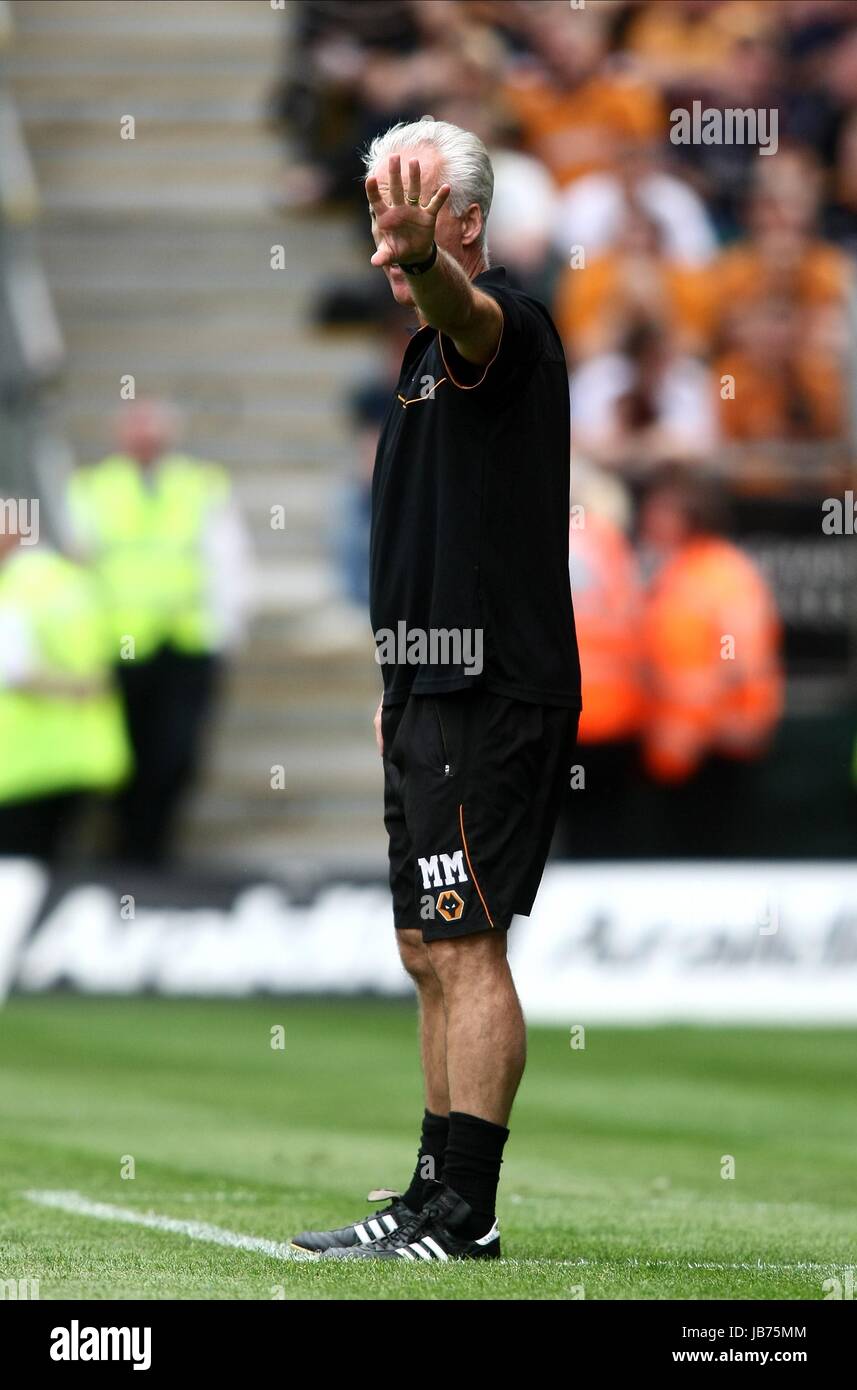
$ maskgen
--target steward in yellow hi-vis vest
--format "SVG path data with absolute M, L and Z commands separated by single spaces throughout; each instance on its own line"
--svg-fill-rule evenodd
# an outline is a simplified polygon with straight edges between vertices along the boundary
M 108 619 L 113 655 L 135 753 L 135 776 L 118 801 L 118 857 L 151 865 L 164 861 L 171 847 L 175 810 L 197 767 L 202 735 L 219 677 L 223 652 L 234 642 L 242 605 L 245 546 L 241 524 L 232 504 L 230 480 L 225 468 L 175 449 L 175 420 L 170 408 L 157 402 L 140 401 L 126 404 L 119 421 L 118 451 L 75 472 L 69 487 L 69 512 L 76 540 L 99 585 Z
M 210 515 L 228 502 L 230 490 L 228 476 L 222 467 L 178 454 L 166 455 L 148 475 L 128 456 L 117 454 L 79 470 L 72 480 L 70 494 L 73 521 L 91 556 L 93 569 L 102 587 L 117 659 L 147 660 L 162 646 L 171 645 L 176 651 L 199 655 L 217 649 L 220 643 L 207 589 L 208 572 L 203 548 L 206 525 Z
M 131 752 L 110 662 L 109 643 L 95 585 L 85 571 L 48 547 L 19 545 L 16 537 L 4 535 L 0 547 L 0 853 L 30 855 L 52 860 L 86 793 L 113 791 L 131 771 Z

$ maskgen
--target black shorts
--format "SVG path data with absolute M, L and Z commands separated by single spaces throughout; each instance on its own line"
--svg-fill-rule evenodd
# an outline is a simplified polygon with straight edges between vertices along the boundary
M 478 689 L 437 696 L 410 696 L 406 703 L 384 708 L 382 715 L 385 782 L 385 823 L 389 837 L 390 878 L 396 928 L 421 928 L 425 942 L 493 929 L 508 930 L 513 914 L 528 915 L 536 897 L 565 791 L 568 787 L 579 716 L 578 710 L 525 702 Z

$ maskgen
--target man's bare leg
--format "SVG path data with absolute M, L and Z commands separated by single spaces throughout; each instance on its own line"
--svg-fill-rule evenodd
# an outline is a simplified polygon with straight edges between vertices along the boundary
M 497 1187 L 504 1145 L 508 1136 L 506 1125 L 524 1068 L 526 1049 L 525 1024 L 506 955 L 506 933 L 490 931 L 424 945 L 419 930 L 398 931 L 400 956 L 418 991 L 420 1003 L 421 1041 L 426 1103 L 417 1168 L 404 1200 L 416 1211 L 438 1190 L 426 1186 L 426 1177 L 436 1176 L 467 1203 L 457 1227 L 458 1236 L 475 1241 L 493 1233 Z
M 430 961 L 441 988 L 446 1021 L 446 1065 L 449 1087 L 449 1108 L 505 1127 L 525 1067 L 526 1039 L 524 1019 L 507 959 L 505 931 L 487 931 L 461 938 L 431 942 L 428 947 Z
M 448 1211 L 446 1219 L 454 1224 L 454 1238 L 498 1247 L 495 1209 L 503 1152 L 509 1133 L 506 1125 L 525 1065 L 526 1037 L 523 1016 L 507 960 L 505 932 L 488 930 L 472 935 L 428 943 L 428 957 L 440 987 L 445 1019 L 445 1052 L 449 1094 L 449 1118 L 442 1177 L 450 1201 L 450 1192 L 461 1201 Z
M 419 929 L 403 929 L 396 932 L 400 956 L 405 969 L 414 982 L 418 994 L 420 1026 L 420 1043 L 426 1108 L 437 1116 L 448 1116 L 450 1103 L 447 1073 L 446 1042 L 446 1020 L 441 986 Z
M 409 1187 L 402 1195 L 412 1211 L 420 1211 L 427 1196 L 437 1190 L 428 1186 L 431 1182 L 441 1180 L 449 1130 L 449 1095 L 446 1061 L 446 1021 L 441 988 L 419 929 L 400 929 L 396 934 L 401 959 L 407 972 L 415 983 L 419 999 L 420 1043 L 425 1095 L 425 1105 L 416 1166 Z
M 426 1186 L 426 1178 L 438 1177 L 468 1204 L 461 1211 L 468 1214 L 457 1225 L 458 1236 L 475 1241 L 493 1233 L 497 1189 L 504 1146 L 509 1133 L 506 1125 L 525 1065 L 526 1039 L 524 1020 L 507 959 L 505 932 L 487 931 L 464 937 L 423 944 L 420 931 L 412 929 L 397 932 L 401 960 L 417 987 L 420 1003 L 421 1047 L 426 1103 L 417 1167 L 404 1201 L 416 1211 L 436 1190 Z

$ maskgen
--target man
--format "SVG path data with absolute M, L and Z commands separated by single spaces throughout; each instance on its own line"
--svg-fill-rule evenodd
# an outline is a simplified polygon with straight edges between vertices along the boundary
M 640 539 L 658 565 L 642 623 L 649 701 L 644 733 L 644 762 L 656 781 L 676 785 L 690 780 L 710 757 L 722 757 L 739 763 L 756 761 L 766 753 L 782 710 L 781 623 L 769 585 L 750 558 L 724 536 L 725 512 L 717 484 L 677 465 L 667 465 L 650 481 L 640 513 Z
M 223 467 L 175 451 L 176 414 L 162 402 L 141 400 L 126 404 L 117 423 L 117 453 L 77 471 L 70 486 L 70 512 L 80 550 L 93 566 L 110 618 L 113 658 L 123 696 L 135 757 L 135 774 L 118 801 L 119 859 L 150 865 L 162 863 L 171 847 L 175 812 L 198 766 L 202 735 L 218 682 L 224 651 L 240 633 L 247 549 L 242 524 L 232 504 L 230 479 Z
M 366 189 L 376 250 L 371 263 L 383 269 L 397 303 L 414 306 L 418 321 L 379 438 L 373 481 L 371 613 L 385 685 L 375 727 L 383 762 L 394 916 L 401 959 L 418 990 L 426 1107 L 416 1170 L 406 1192 L 369 1194 L 389 1204 L 374 1216 L 337 1231 L 303 1233 L 295 1246 L 333 1256 L 421 1259 L 500 1256 L 495 1200 L 508 1120 L 525 1061 L 525 1024 L 505 954 L 513 913 L 530 913 L 570 770 L 580 706 L 580 685 L 567 562 L 569 511 L 569 410 L 567 372 L 560 340 L 544 306 L 508 285 L 503 269 L 489 270 L 485 236 L 494 178 L 485 146 L 470 132 L 429 119 L 391 129 L 368 150 Z
M 722 496 L 715 482 L 673 463 L 654 475 L 643 499 L 639 523 L 640 539 L 656 567 L 641 623 L 648 705 L 643 728 L 643 763 L 650 776 L 662 789 L 658 798 L 665 840 L 678 852 L 696 857 L 713 854 L 736 855 L 752 836 L 757 810 L 756 777 L 770 748 L 783 709 L 782 629 L 773 594 L 754 562 L 723 535 L 726 519 Z

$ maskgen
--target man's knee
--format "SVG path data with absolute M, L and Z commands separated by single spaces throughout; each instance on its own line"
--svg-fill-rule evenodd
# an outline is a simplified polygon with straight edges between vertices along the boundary
M 436 977 L 428 951 L 419 929 L 399 929 L 396 934 L 399 953 L 404 969 L 419 986 L 437 982 Z
M 454 988 L 459 982 L 468 983 L 483 975 L 489 975 L 499 968 L 506 970 L 506 932 L 485 931 L 457 938 L 443 939 L 429 943 L 427 950 L 431 965 L 445 991 Z

